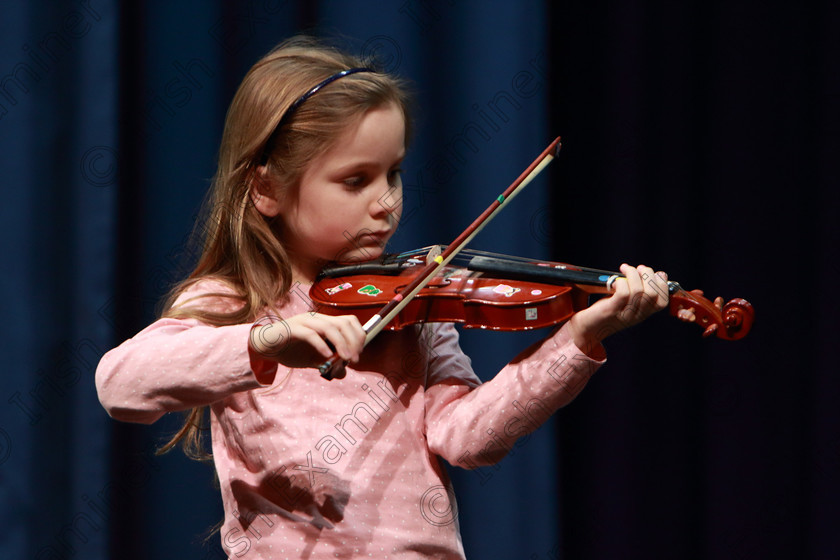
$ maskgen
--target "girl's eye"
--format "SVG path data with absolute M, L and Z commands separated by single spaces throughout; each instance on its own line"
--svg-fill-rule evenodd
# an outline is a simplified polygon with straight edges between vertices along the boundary
M 388 182 L 390 186 L 395 187 L 397 184 L 403 171 L 400 167 L 389 172 Z
M 362 176 L 353 176 L 343 180 L 343 183 L 349 187 L 354 188 L 358 188 L 364 186 L 365 182 L 365 178 Z

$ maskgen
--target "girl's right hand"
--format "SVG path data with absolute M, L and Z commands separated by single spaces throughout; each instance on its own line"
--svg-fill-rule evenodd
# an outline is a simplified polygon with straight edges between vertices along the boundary
M 250 344 L 251 348 L 262 357 L 279 363 L 287 367 L 316 367 L 333 355 L 333 349 L 344 361 L 357 362 L 364 347 L 366 335 L 357 317 L 352 315 L 330 316 L 317 313 L 303 313 L 293 317 L 268 323 L 261 321 L 251 329 Z

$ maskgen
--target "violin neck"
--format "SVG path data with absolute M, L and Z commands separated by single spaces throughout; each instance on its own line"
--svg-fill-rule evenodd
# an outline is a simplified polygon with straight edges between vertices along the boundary
M 488 256 L 475 256 L 466 265 L 467 269 L 511 279 L 556 284 L 572 283 L 589 287 L 588 291 L 595 293 L 604 293 L 610 291 L 610 286 L 615 279 L 624 277 L 622 273 L 599 270 L 572 268 L 566 265 L 538 264 Z M 668 281 L 669 291 L 671 295 L 681 289 L 677 282 Z
M 553 284 L 573 283 L 591 286 L 606 286 L 611 276 L 621 277 L 621 274 L 613 274 L 597 271 L 578 270 L 565 267 L 559 267 L 504 259 L 485 256 L 476 256 L 469 260 L 466 268 L 473 271 L 496 275 L 500 277 L 518 280 L 531 281 Z

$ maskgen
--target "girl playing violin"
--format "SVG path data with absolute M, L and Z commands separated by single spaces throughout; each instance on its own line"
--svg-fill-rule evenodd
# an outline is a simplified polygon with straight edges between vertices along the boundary
M 220 541 L 229 558 L 345 558 L 371 555 L 378 558 L 464 558 L 457 522 L 439 523 L 422 510 L 429 489 L 444 488 L 440 501 L 452 496 L 441 460 L 469 469 L 499 461 L 518 440 L 572 400 L 606 358 L 600 341 L 610 334 L 641 321 L 668 304 L 666 276 L 644 266 L 623 266 L 612 295 L 577 313 L 551 336 L 524 351 L 487 383 L 481 384 L 458 345 L 458 333 L 450 323 L 417 325 L 382 334 L 363 348 L 366 335 L 355 316 L 328 316 L 313 311 L 305 295 L 325 263 L 365 261 L 379 257 L 401 219 L 401 172 L 409 129 L 408 101 L 403 82 L 307 38 L 294 38 L 267 54 L 246 75 L 228 110 L 206 223 L 203 253 L 192 275 L 173 289 L 162 318 L 103 357 L 95 375 L 98 395 L 108 414 L 121 421 L 152 423 L 168 412 L 192 410 L 183 428 L 164 449 L 180 444 L 193 453 L 201 449 L 198 426 L 209 409 L 212 452 L 225 510 Z M 327 381 L 314 369 L 334 352 L 349 362 L 343 378 Z

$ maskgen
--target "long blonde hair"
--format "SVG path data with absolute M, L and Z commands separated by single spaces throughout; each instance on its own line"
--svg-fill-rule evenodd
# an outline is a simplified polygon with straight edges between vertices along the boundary
M 366 62 L 310 37 L 298 36 L 281 43 L 256 63 L 245 76 L 228 110 L 221 142 L 217 169 L 198 230 L 202 245 L 201 255 L 193 272 L 171 290 L 164 306 L 163 317 L 198 319 L 210 325 L 219 326 L 252 322 L 275 306 L 287 296 L 291 287 L 291 271 L 287 254 L 278 234 L 281 224 L 259 213 L 252 202 L 257 166 L 266 155 L 269 172 L 276 183 L 288 187 L 293 197 L 308 162 L 328 150 L 341 133 L 360 121 L 369 110 L 394 102 L 405 116 L 407 138 L 410 130 L 409 99 L 405 83 L 396 77 L 378 72 L 359 73 L 347 76 L 318 91 L 283 119 L 282 128 L 274 130 L 291 105 L 314 86 L 333 74 L 351 68 L 365 66 Z M 187 456 L 200 459 L 210 458 L 202 446 L 201 435 L 205 406 L 190 411 L 183 427 L 158 452 L 164 454 L 180 442 Z M 207 297 L 228 298 L 235 304 L 235 311 L 222 311 L 193 300 L 174 307 L 175 300 L 189 287 L 204 279 L 219 280 L 231 290 L 225 293 L 202 294 Z M 264 154 L 270 138 L 270 150 Z

